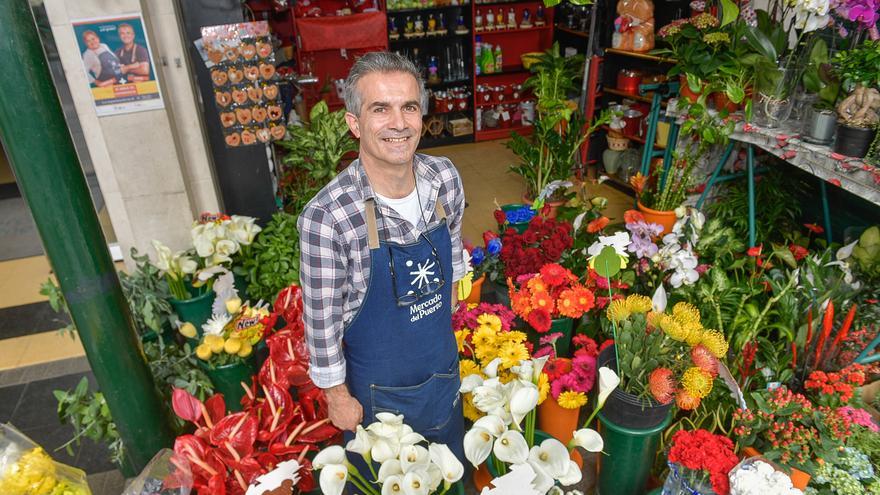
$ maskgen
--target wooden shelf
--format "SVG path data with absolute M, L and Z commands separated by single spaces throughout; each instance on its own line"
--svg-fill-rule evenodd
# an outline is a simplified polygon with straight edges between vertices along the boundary
M 516 132 L 522 135 L 530 135 L 533 131 L 533 126 L 524 126 L 520 125 L 506 128 L 484 129 L 476 132 L 476 140 L 477 142 L 490 140 L 503 139 L 509 138 L 511 132 Z
M 503 75 L 518 74 L 530 74 L 532 73 L 521 65 L 517 65 L 515 66 L 510 66 L 504 67 L 501 72 L 495 72 L 487 74 L 480 73 L 476 78 L 483 78 Z
M 615 174 L 611 174 L 605 173 L 604 175 L 608 177 L 607 183 L 611 186 L 621 191 L 634 197 L 635 195 L 635 191 L 631 185 L 621 179 Z M 604 165 L 603 170 L 604 172 Z
M 455 109 L 447 111 L 429 111 L 427 115 L 422 117 L 428 117 L 432 115 L 446 115 L 450 114 L 459 113 L 467 114 L 469 117 L 472 116 L 472 109 L 469 105 L 466 109 L 462 110 L 458 109 Z
M 612 54 L 631 57 L 646 60 L 663 63 L 668 63 L 673 64 L 677 62 L 674 59 L 653 55 L 646 53 L 641 53 L 633 52 L 611 48 L 607 48 L 603 50 L 607 54 Z
M 652 103 L 654 99 L 650 96 L 645 96 L 634 94 L 608 87 L 604 87 L 603 92 L 632 99 L 638 101 Z M 661 107 L 666 107 L 666 101 L 661 101 Z
M 475 34 L 479 36 L 492 35 L 511 34 L 516 33 L 535 32 L 539 32 L 547 30 L 552 27 L 546 25 L 539 27 L 522 28 L 506 29 L 499 29 L 489 30 L 475 31 Z
M 614 130 L 613 132 L 620 134 L 625 138 L 638 143 L 643 144 L 647 144 L 644 138 L 624 134 L 620 131 Z M 664 149 L 667 147 L 664 145 L 654 143 L 654 149 Z M 605 131 L 612 132 L 612 129 L 608 125 L 604 125 L 600 127 Z
M 444 81 L 438 84 L 431 85 L 427 84 L 425 86 L 426 89 L 433 90 L 448 88 L 448 87 L 462 85 L 467 85 L 471 82 L 471 78 L 469 76 L 468 78 L 462 79 Z
M 527 100 L 534 99 L 534 97 L 530 96 L 524 98 L 510 99 L 504 100 L 500 102 L 494 102 L 496 101 L 491 102 L 477 103 L 476 107 L 481 108 L 494 107 L 499 105 L 512 104 L 520 103 Z
M 475 3 L 475 8 L 480 8 L 484 6 L 490 6 L 505 5 L 523 3 L 540 3 L 544 4 L 538 0 L 515 0 L 513 1 L 499 1 L 493 2 Z
M 439 10 L 445 10 L 459 8 L 466 8 L 470 11 L 470 4 L 466 4 L 462 5 L 452 5 L 436 6 L 391 10 L 386 11 L 387 14 L 398 14 L 427 12 Z
M 590 34 L 587 32 L 580 31 L 572 29 L 558 25 L 556 25 L 555 28 L 558 31 L 566 33 L 572 35 L 584 38 L 589 38 Z
M 420 139 L 418 149 L 420 149 L 458 144 L 471 143 L 474 141 L 474 135 L 472 134 L 461 136 L 446 136 L 438 138 L 424 137 Z
M 470 29 L 467 33 L 457 34 L 453 32 L 445 35 L 426 35 L 419 37 L 406 38 L 401 35 L 398 39 L 389 39 L 389 44 L 392 45 L 404 44 L 427 43 L 442 42 L 446 40 L 453 40 L 459 38 L 470 37 Z

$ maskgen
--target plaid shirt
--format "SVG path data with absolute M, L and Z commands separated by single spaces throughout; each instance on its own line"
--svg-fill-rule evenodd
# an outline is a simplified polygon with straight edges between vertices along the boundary
M 376 199 L 379 239 L 397 243 L 417 242 L 419 232 L 427 231 L 426 219 L 432 224 L 437 222 L 435 204 L 439 199 L 446 213 L 452 244 L 453 281 L 459 280 L 466 274 L 466 261 L 462 254 L 461 226 L 465 202 L 463 188 L 458 172 L 448 158 L 415 154 L 414 163 L 425 215 L 415 229 L 394 210 L 375 196 L 362 165 L 357 159 L 318 193 L 303 210 L 298 219 L 301 252 L 300 277 L 303 297 L 306 338 L 310 353 L 310 375 L 317 387 L 326 388 L 345 383 L 346 367 L 342 344 L 344 330 L 354 317 L 366 295 L 370 273 L 370 254 L 365 216 L 364 199 Z

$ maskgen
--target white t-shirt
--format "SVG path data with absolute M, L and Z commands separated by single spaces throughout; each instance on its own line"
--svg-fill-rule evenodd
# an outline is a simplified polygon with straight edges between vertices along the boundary
M 382 202 L 390 207 L 394 210 L 404 219 L 408 221 L 412 225 L 414 229 L 418 229 L 419 221 L 422 217 L 421 206 L 421 202 L 418 196 L 418 187 L 414 187 L 413 191 L 405 197 L 397 199 L 386 197 L 377 193 L 375 194 Z

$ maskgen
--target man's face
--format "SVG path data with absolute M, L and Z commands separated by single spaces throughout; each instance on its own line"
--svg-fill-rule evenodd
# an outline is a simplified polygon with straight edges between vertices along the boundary
M 100 40 L 97 35 L 91 34 L 85 35 L 85 40 L 86 46 L 90 49 L 94 50 L 98 48 L 100 44 Z
M 421 135 L 422 123 L 422 116 L 419 85 L 411 74 L 400 72 L 387 73 L 375 72 L 362 77 L 356 86 L 361 96 L 360 116 L 346 113 L 346 119 L 354 135 L 360 139 L 360 155 L 388 165 L 411 165 Z
M 127 45 L 131 44 L 134 40 L 134 33 L 132 29 L 128 27 L 122 27 L 118 29 L 118 34 L 122 42 Z

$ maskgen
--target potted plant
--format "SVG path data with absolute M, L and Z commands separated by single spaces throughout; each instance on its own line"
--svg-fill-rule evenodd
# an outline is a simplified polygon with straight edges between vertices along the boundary
M 560 356 L 568 356 L 574 321 L 594 307 L 595 295 L 579 282 L 577 277 L 557 263 L 548 263 L 541 267 L 537 273 L 518 277 L 515 283 L 509 278 L 511 308 L 519 316 L 525 320 L 536 333 L 529 333 L 534 343 L 538 343 L 540 334 L 559 331 L 562 335 L 555 342 L 554 346 Z
M 837 117 L 834 107 L 839 93 L 840 85 L 832 71 L 827 43 L 819 37 L 814 43 L 810 52 L 809 64 L 803 75 L 803 85 L 806 90 L 816 95 L 817 101 L 810 108 L 804 130 L 803 140 L 816 144 L 826 145 L 832 142 L 836 128 Z
M 299 281 L 299 249 L 297 223 L 296 217 L 285 212 L 276 212 L 265 227 L 256 238 L 253 244 L 242 248 L 240 270 L 247 279 L 247 294 L 250 299 L 273 301 L 281 290 Z
M 865 157 L 874 138 L 880 117 L 880 93 L 877 88 L 880 87 L 880 41 L 866 41 L 860 46 L 853 49 L 839 52 L 832 58 L 836 73 L 841 81 L 842 89 L 849 94 L 837 106 L 839 129 L 834 151 L 848 156 Z
M 289 138 L 275 142 L 287 151 L 282 160 L 281 176 L 279 185 L 284 201 L 284 210 L 296 216 L 311 198 L 336 175 L 340 162 L 347 153 L 357 151 L 357 143 L 350 133 L 344 118 L 345 110 L 330 112 L 326 103 L 322 101 L 315 104 L 311 110 L 308 124 L 288 126 Z
M 495 282 L 503 279 L 503 266 L 500 260 L 500 254 L 502 246 L 501 238 L 494 231 L 484 231 L 483 236 L 484 246 L 474 246 L 469 248 L 470 262 L 473 269 L 472 276 L 471 292 L 466 301 L 469 303 L 480 303 L 482 287 L 487 278 L 490 282 Z
M 561 204 L 558 199 L 564 192 L 561 188 L 551 192 L 549 197 L 541 198 L 541 194 L 553 181 L 565 181 L 570 175 L 576 154 L 584 142 L 596 128 L 610 120 L 605 112 L 594 124 L 584 130 L 584 118 L 569 101 L 569 95 L 577 90 L 577 81 L 581 76 L 584 56 L 563 57 L 557 42 L 548 50 L 536 57 L 537 61 L 530 68 L 534 74 L 526 80 L 523 87 L 531 89 L 537 99 L 536 118 L 533 125 L 532 141 L 514 132 L 505 146 L 516 154 L 522 163 L 511 166 L 510 170 L 523 178 L 527 187 L 524 196 L 529 202 L 542 199 L 557 205 Z M 543 202 L 536 205 L 535 209 L 541 209 Z M 551 211 L 551 217 L 556 214 Z

